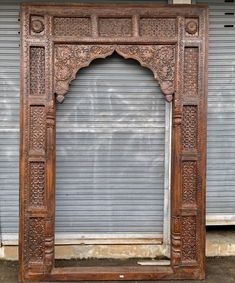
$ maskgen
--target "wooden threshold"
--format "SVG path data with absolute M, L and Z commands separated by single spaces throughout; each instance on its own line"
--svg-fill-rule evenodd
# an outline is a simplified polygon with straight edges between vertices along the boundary
M 67 281 L 71 282 L 78 281 L 110 281 L 114 280 L 117 281 L 140 280 L 161 280 L 184 279 L 198 279 L 200 280 L 205 278 L 205 275 L 202 275 L 199 270 L 188 267 L 187 270 L 181 268 L 175 269 L 168 265 L 164 266 L 110 266 L 106 267 L 102 266 L 88 267 L 63 267 L 53 268 L 51 273 L 45 277 L 40 274 L 37 275 L 28 273 L 25 279 L 28 281 L 36 281 L 34 280 L 43 281 Z

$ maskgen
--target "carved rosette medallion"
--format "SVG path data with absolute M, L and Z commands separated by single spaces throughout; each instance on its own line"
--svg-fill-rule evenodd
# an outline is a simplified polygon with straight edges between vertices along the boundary
M 40 16 L 31 16 L 31 20 L 30 24 L 31 34 L 34 35 L 42 35 L 44 32 L 45 26 L 44 21 L 44 17 Z
M 64 45 L 57 45 L 55 48 L 55 83 L 54 81 L 55 92 L 57 95 L 57 99 L 59 102 L 63 102 L 64 96 L 67 92 L 69 88 L 69 85 L 76 76 L 76 74 L 81 68 L 89 65 L 91 61 L 97 58 L 104 58 L 110 55 L 115 51 L 125 58 L 131 58 L 136 60 L 143 66 L 149 68 L 153 72 L 155 79 L 159 82 L 160 86 L 168 101 L 172 101 L 172 96 L 174 92 L 175 62 L 175 47 L 171 45 L 163 45 L 165 46 L 157 45 L 142 46 L 130 45 Z
M 186 19 L 185 28 L 186 34 L 189 36 L 197 36 L 198 34 L 198 20 L 196 19 Z
M 40 20 L 34 20 L 33 22 L 32 20 L 31 27 L 33 32 L 38 33 L 42 32 L 44 29 L 44 25 L 42 21 Z

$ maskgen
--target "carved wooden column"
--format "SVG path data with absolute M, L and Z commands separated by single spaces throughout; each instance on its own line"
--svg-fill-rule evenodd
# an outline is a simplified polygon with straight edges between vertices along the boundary
M 29 15 L 27 8 L 23 16 L 22 36 L 24 37 L 21 70 L 21 89 L 22 93 L 21 122 L 21 162 L 20 166 L 21 182 L 21 221 L 20 225 L 22 230 L 20 239 L 21 277 L 24 272 L 27 279 L 27 274 L 45 274 L 50 273 L 53 265 L 54 241 L 54 189 L 55 133 L 55 115 L 51 65 L 52 55 L 52 45 L 49 39 L 50 35 L 49 24 L 50 18 L 46 16 Z
M 206 86 L 202 77 L 205 72 L 202 62 L 204 61 L 205 49 L 200 36 L 204 34 L 202 17 L 196 18 L 185 18 L 179 17 L 178 20 L 178 59 L 177 82 L 173 111 L 173 145 L 172 154 L 173 158 L 172 163 L 173 168 L 172 173 L 172 260 L 174 268 L 192 267 L 194 266 L 199 268 L 200 277 L 204 278 L 204 261 L 201 256 L 205 251 L 205 232 L 204 227 L 205 201 L 204 197 L 205 183 L 205 159 L 206 145 L 205 141 L 206 133 L 205 127 L 206 121 L 205 109 L 206 93 Z

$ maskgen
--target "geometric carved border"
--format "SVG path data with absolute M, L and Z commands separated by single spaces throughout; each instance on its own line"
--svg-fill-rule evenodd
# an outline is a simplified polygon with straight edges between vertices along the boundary
M 205 275 L 205 171 L 206 149 L 207 64 L 207 7 L 202 5 L 132 5 L 114 5 L 74 4 L 68 5 L 32 4 L 23 4 L 21 11 L 22 56 L 21 61 L 21 124 L 20 193 L 20 236 L 19 251 L 20 271 L 19 276 L 21 281 L 40 281 L 133 280 L 186 279 L 203 279 Z M 54 266 L 55 180 L 55 133 L 56 101 L 62 103 L 72 81 L 81 68 L 86 67 L 95 59 L 109 56 L 115 51 L 122 57 L 135 59 L 143 66 L 150 69 L 160 85 L 163 94 L 168 102 L 172 101 L 171 218 L 171 264 L 167 266 L 111 266 L 58 268 Z

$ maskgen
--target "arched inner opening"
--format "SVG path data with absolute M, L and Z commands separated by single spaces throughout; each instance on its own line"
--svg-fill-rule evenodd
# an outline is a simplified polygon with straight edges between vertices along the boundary
M 169 106 L 161 92 L 160 88 L 151 71 L 142 67 L 135 60 L 129 59 L 125 60 L 115 53 L 110 57 L 93 61 L 89 67 L 81 69 L 72 84 L 63 104 L 57 104 L 56 146 L 56 239 L 62 239 L 68 237 L 72 241 L 76 239 L 93 238 L 101 239 L 114 238 L 162 239 L 165 229 L 164 222 L 168 212 L 168 197 L 166 197 L 166 190 L 169 184 L 169 145 L 165 143 L 169 140 Z

